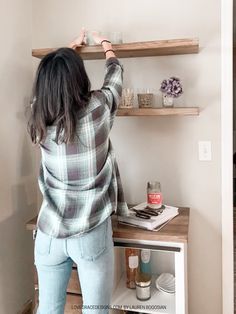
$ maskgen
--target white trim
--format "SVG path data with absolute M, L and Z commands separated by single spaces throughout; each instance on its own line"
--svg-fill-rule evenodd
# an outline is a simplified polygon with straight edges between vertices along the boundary
M 152 240 L 135 239 L 125 238 L 115 238 L 115 237 L 113 238 L 114 242 L 121 242 L 126 244 L 128 243 L 133 244 L 138 243 L 136 244 L 149 245 L 159 246 L 168 247 L 178 248 L 182 249 L 185 242 L 172 242 L 168 241 Z M 174 250 L 173 253 L 175 253 Z
M 176 314 L 187 314 L 189 313 L 188 306 L 188 290 L 187 269 L 187 244 L 183 244 L 181 252 L 176 252 L 175 255 L 175 274 L 176 294 Z
M 233 263 L 233 181 L 233 164 L 232 160 L 233 154 L 233 65 L 232 58 L 233 36 L 233 0 L 221 0 L 221 31 L 222 41 L 221 45 L 222 49 L 221 78 L 221 137 L 222 179 L 222 298 L 223 314 L 234 314 L 234 296 Z

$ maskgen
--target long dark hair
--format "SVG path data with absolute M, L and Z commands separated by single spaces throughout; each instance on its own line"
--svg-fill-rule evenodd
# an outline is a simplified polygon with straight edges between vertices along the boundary
M 62 48 L 50 53 L 43 58 L 40 63 L 37 71 L 33 89 L 31 109 L 30 117 L 28 123 L 28 131 L 33 143 L 38 144 L 45 139 L 47 132 L 47 126 L 56 125 L 56 134 L 55 143 L 63 142 L 67 143 L 73 140 L 76 132 L 76 128 L 78 113 L 85 108 L 88 103 L 91 93 L 90 91 L 91 85 L 85 69 L 83 61 L 79 55 L 72 48 Z

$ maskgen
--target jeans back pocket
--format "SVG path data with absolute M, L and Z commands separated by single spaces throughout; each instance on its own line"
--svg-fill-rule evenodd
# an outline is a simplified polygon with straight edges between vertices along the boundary
M 108 220 L 111 218 L 109 217 L 99 225 L 79 237 L 80 249 L 81 254 L 81 258 L 87 260 L 94 260 L 98 258 L 105 250 L 107 247 L 107 236 Z

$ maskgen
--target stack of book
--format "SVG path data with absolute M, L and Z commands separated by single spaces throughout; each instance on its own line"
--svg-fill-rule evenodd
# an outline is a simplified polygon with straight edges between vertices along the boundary
M 160 230 L 163 227 L 171 220 L 179 214 L 178 208 L 173 206 L 163 205 L 163 209 L 159 210 L 155 210 L 153 211 L 157 211 L 158 215 L 157 216 L 151 215 L 150 214 L 148 219 L 142 218 L 137 215 L 138 212 L 144 210 L 148 213 L 147 203 L 142 203 L 129 209 L 129 214 L 125 216 L 118 216 L 117 219 L 119 223 L 126 224 L 130 225 L 149 230 L 156 231 Z

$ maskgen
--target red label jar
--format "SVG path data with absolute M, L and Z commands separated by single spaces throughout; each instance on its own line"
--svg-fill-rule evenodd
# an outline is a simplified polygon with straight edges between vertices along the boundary
M 148 207 L 154 209 L 158 209 L 162 207 L 162 198 L 161 187 L 160 182 L 154 181 L 152 182 L 148 182 L 147 185 L 147 203 Z

